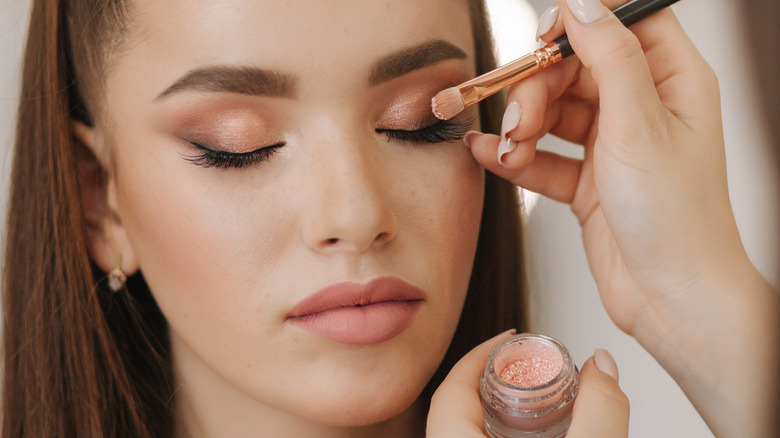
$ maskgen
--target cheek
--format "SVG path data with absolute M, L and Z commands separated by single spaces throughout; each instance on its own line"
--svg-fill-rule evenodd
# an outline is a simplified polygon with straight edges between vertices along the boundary
M 118 156 L 117 161 L 122 163 L 117 184 L 117 201 L 122 221 L 145 278 L 173 329 L 188 337 L 196 338 L 206 331 L 213 331 L 220 342 L 240 339 L 243 334 L 250 336 L 257 331 L 257 314 L 246 309 L 261 309 L 267 312 L 268 292 L 257 280 L 274 271 L 292 231 L 286 227 L 284 207 L 271 191 L 250 190 L 219 180 L 230 175 L 217 169 L 205 169 L 186 162 L 174 153 L 167 162 L 165 155 L 160 154 L 153 160 L 143 161 L 147 154 L 137 153 L 132 156 Z M 282 319 L 282 315 L 268 314 L 264 320 Z
M 401 214 L 399 237 L 403 244 L 414 245 L 415 249 L 403 255 L 411 259 L 407 263 L 424 267 L 420 272 L 424 276 L 417 281 L 424 289 L 437 292 L 430 295 L 431 311 L 436 312 L 429 320 L 446 326 L 445 334 L 454 329 L 461 311 L 471 274 L 478 237 L 484 199 L 484 172 L 473 159 L 467 149 L 459 143 L 445 146 L 441 153 L 422 156 L 417 160 L 416 175 L 409 175 L 405 180 L 411 183 L 408 189 L 409 196 L 402 197 L 403 208 L 399 208 Z M 445 148 L 463 148 L 453 150 Z

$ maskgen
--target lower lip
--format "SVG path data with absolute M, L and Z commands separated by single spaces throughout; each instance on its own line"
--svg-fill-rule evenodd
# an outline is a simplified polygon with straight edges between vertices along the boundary
M 362 306 L 343 307 L 289 319 L 290 323 L 311 333 L 341 343 L 353 345 L 366 345 L 380 343 L 394 338 L 411 325 L 422 303 L 421 301 L 385 301 Z

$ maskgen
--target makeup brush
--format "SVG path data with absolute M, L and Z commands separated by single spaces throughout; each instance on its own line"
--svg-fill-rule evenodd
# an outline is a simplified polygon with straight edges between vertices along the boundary
M 556 63 L 574 54 L 567 36 L 564 35 L 546 46 L 494 70 L 454 87 L 446 89 L 438 93 L 432 100 L 432 111 L 437 118 L 443 120 L 449 120 L 465 109 L 494 94 L 504 88 L 530 76 L 540 70 Z M 680 0 L 634 0 L 612 11 L 619 20 L 628 27 L 657 12 L 675 3 Z

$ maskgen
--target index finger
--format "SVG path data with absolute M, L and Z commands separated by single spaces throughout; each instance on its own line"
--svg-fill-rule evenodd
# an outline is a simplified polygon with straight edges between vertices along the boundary
M 697 120 L 702 115 L 711 113 L 703 110 L 719 104 L 717 93 L 711 91 L 717 89 L 717 81 L 712 70 L 686 33 L 671 8 L 667 8 L 631 26 L 631 30 L 638 39 L 647 58 L 651 74 L 661 99 L 671 112 L 689 121 Z M 564 21 L 562 12 L 566 7 L 564 0 L 557 0 L 555 4 L 559 12 L 551 29 L 543 34 L 541 39 L 546 42 L 552 41 L 564 34 Z M 629 0 L 601 0 L 603 4 L 612 11 L 625 4 Z M 583 90 L 596 91 L 593 86 L 580 79 Z M 586 91 L 580 95 L 588 96 L 590 92 Z

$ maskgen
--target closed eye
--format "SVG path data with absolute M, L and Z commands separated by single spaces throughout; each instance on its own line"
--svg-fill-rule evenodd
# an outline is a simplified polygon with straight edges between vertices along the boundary
M 392 141 L 416 143 L 430 143 L 453 142 L 458 141 L 463 139 L 466 133 L 470 130 L 475 118 L 472 118 L 462 123 L 457 123 L 449 121 L 438 121 L 435 123 L 417 130 L 406 130 L 376 129 L 376 132 L 384 134 Z
M 220 168 L 224 169 L 231 168 L 244 168 L 260 162 L 266 161 L 283 147 L 284 143 L 261 147 L 252 151 L 240 153 L 231 152 L 213 149 L 195 142 L 189 142 L 201 151 L 198 155 L 184 157 L 187 161 L 200 166 L 208 168 Z

